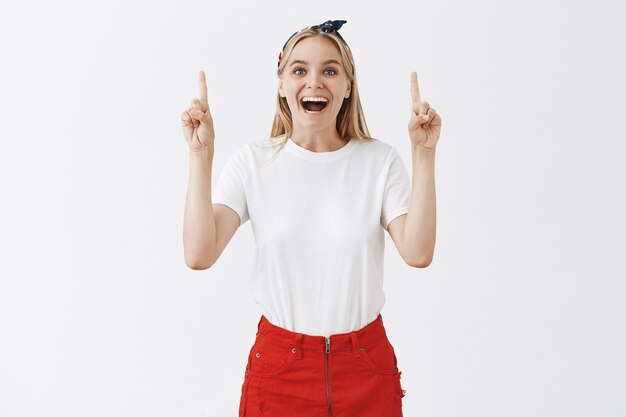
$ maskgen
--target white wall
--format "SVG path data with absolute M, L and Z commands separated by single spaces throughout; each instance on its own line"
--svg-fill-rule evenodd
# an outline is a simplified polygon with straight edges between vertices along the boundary
M 407 127 L 410 111 L 410 70 L 418 71 L 422 98 L 438 110 L 444 121 L 436 162 L 438 236 L 434 262 L 426 270 L 405 266 L 387 235 L 384 319 L 402 369 L 405 416 L 626 416 L 625 199 L 625 31 L 621 25 L 626 7 L 620 1 L 414 2 L 387 1 L 382 4 L 315 2 L 111 2 L 2 1 L 0 10 L 0 416 L 36 416 L 236 416 L 247 356 L 260 314 L 248 288 L 254 242 L 249 222 L 237 233 L 217 264 L 206 272 L 187 269 L 183 258 L 182 225 L 188 170 L 187 146 L 180 129 L 180 113 L 197 94 L 197 72 L 204 69 L 217 133 L 214 182 L 228 156 L 249 141 L 268 136 L 274 111 L 277 54 L 293 31 L 331 19 L 347 19 L 341 32 L 354 51 L 365 113 L 372 135 L 397 147 L 410 170 L 411 162 Z

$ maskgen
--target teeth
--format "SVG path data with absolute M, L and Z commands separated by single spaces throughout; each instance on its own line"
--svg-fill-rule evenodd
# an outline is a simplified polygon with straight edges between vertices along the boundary
M 328 100 L 326 98 L 322 97 L 306 97 L 302 98 L 303 103 L 305 101 L 322 102 L 327 102 Z

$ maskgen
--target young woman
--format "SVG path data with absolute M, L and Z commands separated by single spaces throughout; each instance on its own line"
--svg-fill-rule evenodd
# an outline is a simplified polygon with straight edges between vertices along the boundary
M 338 31 L 346 21 L 330 21 L 295 32 L 282 49 L 278 63 L 277 109 L 270 137 L 250 142 L 228 158 L 212 195 L 211 186 L 214 134 L 204 73 L 200 72 L 200 95 L 182 115 L 183 132 L 190 148 L 190 175 L 184 219 L 184 245 L 186 265 L 194 269 L 205 269 L 214 264 L 240 225 L 250 220 L 257 247 L 250 285 L 262 312 L 255 341 L 249 352 L 241 393 L 239 416 L 274 416 L 393 417 L 402 416 L 402 390 L 396 355 L 387 337 L 380 312 L 384 304 L 383 279 L 384 230 L 388 231 L 405 263 L 415 267 L 427 267 L 432 260 L 435 243 L 435 208 L 434 159 L 442 118 L 420 97 L 416 73 L 411 74 L 412 107 L 409 130 L 413 166 L 412 188 L 402 161 L 395 148 L 370 136 L 361 107 L 352 52 Z

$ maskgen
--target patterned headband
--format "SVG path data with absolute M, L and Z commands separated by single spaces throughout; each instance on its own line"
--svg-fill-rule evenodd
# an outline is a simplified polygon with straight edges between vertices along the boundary
M 343 40 L 343 39 L 338 31 L 347 21 L 345 20 L 335 20 L 333 21 L 329 20 L 321 24 L 309 27 L 309 29 L 314 29 L 314 30 L 318 29 L 325 33 L 329 33 L 334 32 Z M 285 43 L 279 55 L 278 60 L 278 65 L 279 67 L 282 60 L 282 56 L 285 48 L 287 44 L 299 31 L 293 34 Z

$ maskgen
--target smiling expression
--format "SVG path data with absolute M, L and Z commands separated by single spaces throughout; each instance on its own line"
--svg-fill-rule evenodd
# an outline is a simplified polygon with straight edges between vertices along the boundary
M 328 128 L 335 129 L 336 119 L 344 100 L 349 97 L 351 84 L 341 63 L 341 56 L 339 51 L 332 41 L 321 36 L 305 38 L 298 42 L 293 49 L 279 83 L 279 94 L 286 99 L 292 115 L 294 131 L 302 129 L 321 130 Z

